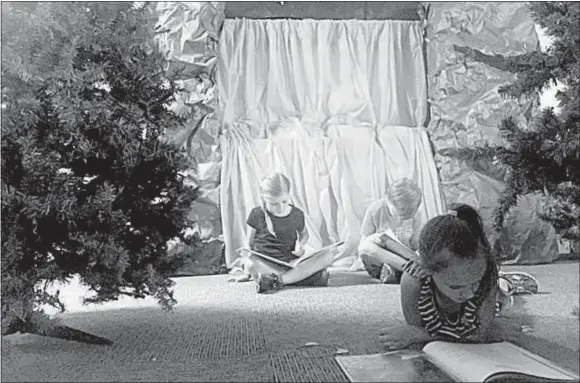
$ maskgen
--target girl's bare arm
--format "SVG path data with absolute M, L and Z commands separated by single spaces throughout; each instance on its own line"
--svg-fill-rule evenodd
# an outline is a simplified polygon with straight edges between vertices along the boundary
M 412 325 L 421 329 L 421 333 L 420 340 L 426 343 L 431 341 L 440 340 L 444 340 L 444 338 L 439 336 L 432 336 L 427 332 L 422 323 L 421 317 L 419 312 L 418 305 L 421 289 L 421 280 L 405 272 L 404 272 L 401 279 L 401 303 L 404 316 L 408 325 Z
M 257 230 L 252 227 L 248 226 L 248 230 L 246 234 L 246 247 L 250 249 L 253 249 L 253 247 L 256 231 Z
M 401 303 L 402 309 L 406 322 L 411 325 L 421 327 L 422 323 L 418 307 L 418 302 L 420 297 L 421 287 L 421 280 L 405 272 L 402 275 L 400 286 L 401 286 Z
M 496 305 L 496 297 L 498 290 L 497 284 L 490 291 L 488 295 L 483 302 L 478 312 L 479 322 L 480 320 L 480 326 L 474 334 L 466 339 L 466 341 L 471 342 L 484 343 L 494 341 L 494 325 Z
M 306 227 L 307 226 L 305 226 L 303 231 L 298 233 L 298 241 L 303 247 L 308 241 L 309 237 L 309 233 Z

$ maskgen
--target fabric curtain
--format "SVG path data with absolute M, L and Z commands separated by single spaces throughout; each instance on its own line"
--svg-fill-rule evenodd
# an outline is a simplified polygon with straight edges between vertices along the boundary
M 360 224 L 366 208 L 371 202 L 383 196 L 390 182 L 399 177 L 413 178 L 418 182 L 425 196 L 419 213 L 428 218 L 443 213 L 444 205 L 428 137 L 423 126 L 427 115 L 426 80 L 422 43 L 422 31 L 418 22 L 402 21 L 314 20 L 259 20 L 235 19 L 224 22 L 219 48 L 217 82 L 223 129 L 220 139 L 222 162 L 220 198 L 227 266 L 238 256 L 234 251 L 244 243 L 247 216 L 252 208 L 260 203 L 258 179 L 276 170 L 289 176 L 292 183 L 291 196 L 294 204 L 306 213 L 306 224 L 311 236 L 309 244 L 313 249 L 340 240 L 346 240 L 351 250 L 355 249 L 360 237 Z

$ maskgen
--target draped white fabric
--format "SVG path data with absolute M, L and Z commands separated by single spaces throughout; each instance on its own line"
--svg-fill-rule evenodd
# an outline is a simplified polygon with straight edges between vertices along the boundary
M 227 266 L 237 257 L 234 252 L 244 241 L 247 215 L 252 208 L 260 203 L 258 184 L 260 178 L 274 171 L 285 173 L 292 182 L 291 196 L 294 204 L 306 213 L 307 227 L 311 235 L 309 245 L 314 248 L 339 240 L 346 240 L 352 250 L 358 245 L 360 225 L 366 207 L 373 201 L 383 196 L 389 183 L 400 177 L 411 177 L 419 183 L 425 196 L 420 213 L 427 217 L 442 214 L 444 206 L 429 141 L 423 126 L 427 114 L 426 83 L 420 23 L 408 21 L 308 20 L 258 20 L 236 19 L 225 21 L 220 41 L 217 80 L 224 130 L 221 136 L 222 164 L 220 200 Z

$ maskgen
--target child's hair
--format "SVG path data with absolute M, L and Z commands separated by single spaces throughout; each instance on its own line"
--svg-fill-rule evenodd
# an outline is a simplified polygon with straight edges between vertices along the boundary
M 261 197 L 265 195 L 273 197 L 278 197 L 285 193 L 290 193 L 290 182 L 288 178 L 284 175 L 280 173 L 274 173 L 261 179 L 259 184 L 259 188 Z M 262 197 L 262 210 L 263 210 L 268 231 L 274 236 L 276 236 L 274 230 L 272 221 L 270 217 L 266 208 L 266 204 Z
M 387 191 L 387 196 L 389 200 L 395 207 L 400 216 L 403 220 L 410 219 L 416 214 L 417 210 L 421 203 L 423 197 L 422 192 L 416 182 L 408 178 L 402 178 L 394 181 L 389 187 Z
M 494 261 L 490 245 L 485 234 L 481 218 L 475 209 L 468 205 L 462 204 L 451 205 L 448 214 L 435 217 L 428 221 L 422 230 L 420 236 L 420 263 L 425 270 L 432 273 L 445 269 L 449 264 L 449 257 L 441 258 L 442 249 L 448 249 L 453 256 L 466 259 L 478 257 L 479 251 L 483 251 L 488 260 Z

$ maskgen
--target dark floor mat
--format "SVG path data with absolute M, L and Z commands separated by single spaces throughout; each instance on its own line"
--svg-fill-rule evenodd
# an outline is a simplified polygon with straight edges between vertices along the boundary
M 377 351 L 373 348 L 369 348 L 363 344 L 351 345 L 349 350 L 339 348 L 332 346 L 321 345 L 305 346 L 292 351 L 283 351 L 270 354 L 270 363 L 274 374 L 273 381 L 278 382 L 348 382 L 348 380 L 335 360 L 335 356 L 348 354 L 353 355 L 371 354 Z

